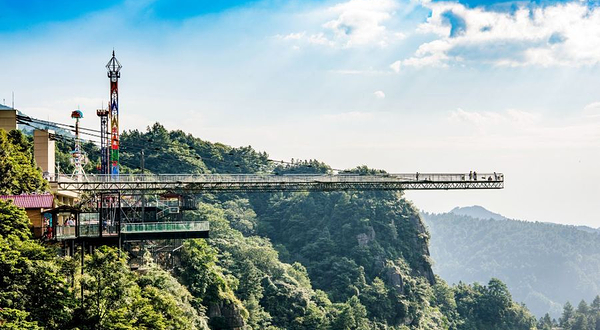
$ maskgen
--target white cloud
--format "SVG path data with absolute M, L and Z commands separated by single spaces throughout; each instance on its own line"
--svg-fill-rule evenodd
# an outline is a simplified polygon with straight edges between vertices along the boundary
M 385 97 L 385 93 L 383 91 L 379 90 L 373 93 L 376 98 L 380 99 L 384 99 Z
M 432 67 L 447 67 L 446 61 L 450 58 L 446 54 L 442 53 L 433 53 L 435 54 L 428 55 L 421 57 L 413 57 L 406 59 L 401 62 L 403 66 L 409 66 L 419 68 L 427 66 Z
M 459 61 L 470 61 L 488 63 L 498 66 L 521 66 L 532 65 L 544 67 L 555 66 L 575 66 L 594 65 L 600 62 L 600 17 L 600 9 L 596 7 L 588 7 L 585 3 L 572 2 L 534 8 L 522 7 L 513 12 L 488 11 L 483 8 L 468 8 L 457 2 L 434 2 L 424 1 L 422 5 L 431 10 L 431 16 L 417 28 L 417 32 L 436 36 L 435 40 L 420 45 L 413 57 L 398 61 L 403 65 L 418 67 L 427 66 L 442 66 Z M 396 72 L 400 65 L 397 60 L 391 68 Z
M 323 27 L 332 31 L 335 38 L 343 43 L 344 46 L 350 47 L 371 44 L 375 43 L 381 46 L 385 46 L 389 43 L 391 38 L 401 39 L 405 36 L 400 33 L 390 33 L 383 23 L 391 18 L 398 5 L 395 1 L 389 0 L 352 0 L 327 9 L 331 12 L 339 16 L 338 17 L 324 24 Z
M 287 35 L 283 36 L 277 36 L 283 40 L 299 40 L 305 37 L 306 33 L 307 32 L 299 32 L 297 33 L 291 33 Z
M 370 120 L 374 117 L 372 113 L 368 112 L 354 111 L 342 113 L 334 114 L 329 114 L 321 115 L 320 118 L 322 120 L 337 122 L 341 121 L 348 122 L 362 122 L 366 120 Z
M 460 109 L 455 110 L 450 113 L 449 120 L 453 122 L 463 122 L 467 123 L 472 124 L 479 127 L 487 125 L 496 125 L 502 122 L 506 121 L 506 117 L 500 114 L 492 112 L 470 112 L 459 108 Z
M 516 126 L 525 128 L 530 127 L 539 121 L 542 117 L 538 114 L 520 110 L 510 109 L 503 112 L 479 111 L 466 111 L 460 108 L 451 112 L 448 118 L 451 122 L 458 123 L 467 123 L 475 126 L 479 128 L 490 127 L 502 128 L 503 129 Z
M 589 117 L 600 117 L 600 102 L 594 102 L 589 104 L 584 107 L 583 112 L 584 116 Z
M 386 26 L 386 22 L 390 21 L 399 7 L 398 1 L 393 0 L 351 0 L 321 10 L 316 16 L 329 17 L 321 26 L 321 31 L 312 33 L 302 32 L 291 33 L 283 36 L 277 34 L 277 38 L 287 41 L 305 42 L 311 44 L 345 48 L 372 45 L 383 47 L 405 38 L 405 34 L 399 31 L 393 31 Z
M 460 145 L 466 143 L 474 147 L 483 147 L 490 146 L 512 150 L 546 148 L 544 149 L 565 148 L 597 148 L 600 144 L 600 123 L 596 121 L 591 121 L 584 115 L 578 115 L 558 118 L 544 117 L 537 113 L 511 109 L 500 112 L 478 111 L 467 111 L 458 109 L 451 112 L 447 118 L 453 130 L 460 132 L 452 139 L 453 143 Z

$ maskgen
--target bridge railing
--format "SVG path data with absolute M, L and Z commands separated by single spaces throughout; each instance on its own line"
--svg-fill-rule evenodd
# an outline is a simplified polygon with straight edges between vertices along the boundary
M 162 232 L 179 232 L 202 231 L 209 231 L 209 221 L 183 221 L 181 222 L 157 222 L 135 223 L 125 223 L 121 225 L 121 232 L 127 234 L 139 233 Z
M 79 236 L 84 237 L 98 237 L 99 235 L 99 228 L 98 224 L 83 224 L 79 226 Z
M 186 232 L 209 231 L 209 221 L 182 221 L 180 222 L 158 222 L 136 223 L 123 223 L 121 226 L 121 233 L 125 234 L 146 233 L 182 232 Z M 72 239 L 77 237 L 77 231 L 75 226 L 57 226 L 55 238 L 59 240 L 66 239 Z M 86 224 L 79 226 L 79 237 L 99 237 L 99 228 L 97 224 Z M 111 226 L 103 231 L 103 236 L 114 236 L 118 234 L 115 226 Z
M 434 182 L 490 181 L 504 181 L 504 175 L 500 173 L 477 173 L 475 177 L 474 173 L 401 173 L 379 174 L 325 174 L 287 174 L 283 175 L 267 174 L 191 174 L 187 175 L 177 174 L 121 174 L 117 176 L 92 174 L 86 176 L 79 181 L 68 175 L 54 175 L 51 179 L 60 183 L 78 182 L 101 183 L 214 183 L 279 183 L 302 183 L 311 182 L 334 183 L 373 182 L 425 182 L 429 181 Z
M 55 238 L 59 239 L 63 239 L 74 238 L 76 237 L 76 227 L 74 226 L 56 226 Z

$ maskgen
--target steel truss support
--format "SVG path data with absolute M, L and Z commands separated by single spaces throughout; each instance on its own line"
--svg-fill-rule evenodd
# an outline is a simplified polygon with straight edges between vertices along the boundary
M 504 175 L 496 173 L 481 175 L 480 180 L 466 180 L 464 174 L 419 174 L 419 181 L 413 174 L 359 175 L 189 175 L 120 175 L 116 180 L 102 175 L 90 176 L 87 181 L 77 182 L 59 176 L 56 181 L 60 190 L 86 191 L 98 193 L 104 191 L 120 191 L 130 195 L 136 195 L 151 191 L 155 192 L 172 191 L 189 193 L 212 192 L 266 192 L 289 191 L 337 191 L 400 190 L 453 190 L 476 189 L 504 189 Z

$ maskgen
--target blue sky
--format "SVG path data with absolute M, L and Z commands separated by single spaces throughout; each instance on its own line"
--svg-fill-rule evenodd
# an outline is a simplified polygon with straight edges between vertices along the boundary
M 85 2 L 79 1 L 0 1 L 3 77 L 0 81 L 0 101 L 15 92 L 16 107 L 33 116 L 68 123 L 70 111 L 79 106 L 86 115 L 83 123 L 90 128 L 99 126 L 93 113 L 108 99 L 108 82 L 104 67 L 114 49 L 123 66 L 120 87 L 121 129 L 143 129 L 157 120 L 171 129 L 182 129 L 204 139 L 235 145 L 250 145 L 278 159 L 318 158 L 339 169 L 364 164 L 394 172 L 494 171 L 506 173 L 507 187 L 502 191 L 467 192 L 410 192 L 406 194 L 419 208 L 440 213 L 458 206 L 479 204 L 510 217 L 530 220 L 584 224 L 599 227 L 600 172 L 596 171 L 600 162 L 600 10 L 590 2 L 453 2 L 420 0 L 234 1 L 191 1 L 141 0 Z
M 1 29 L 14 31 L 42 23 L 68 21 L 95 12 L 104 10 L 124 4 L 122 0 L 77 1 L 69 0 L 53 1 L 41 0 L 4 0 L 0 4 L 1 19 L 7 24 L 2 24 Z M 147 9 L 152 11 L 156 18 L 172 20 L 179 20 L 211 13 L 218 13 L 233 8 L 251 5 L 257 1 L 222 0 L 216 1 L 172 0 L 158 0 L 156 1 L 144 1 Z

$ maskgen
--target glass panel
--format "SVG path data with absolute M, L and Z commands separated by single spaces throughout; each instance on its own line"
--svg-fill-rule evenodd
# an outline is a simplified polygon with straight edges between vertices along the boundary
M 209 231 L 209 223 L 206 221 L 193 221 L 189 222 L 167 222 L 145 223 L 127 223 L 122 225 L 122 233 L 132 233 L 155 232 L 174 232 L 197 231 Z

